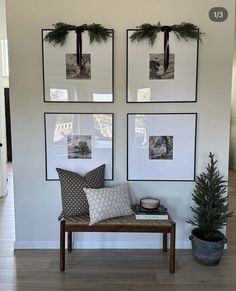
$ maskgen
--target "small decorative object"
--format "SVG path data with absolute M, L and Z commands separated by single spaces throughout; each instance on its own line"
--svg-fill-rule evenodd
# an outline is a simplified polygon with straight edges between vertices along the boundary
M 140 199 L 140 206 L 146 209 L 157 209 L 160 205 L 160 200 L 155 198 L 144 198 Z
M 195 178 L 195 151 L 196 135 L 197 113 L 150 113 L 144 114 L 130 113 L 127 115 L 128 131 L 127 175 L 127 179 L 131 181 L 137 180 L 156 181 L 154 180 L 173 181 L 193 181 Z
M 135 205 L 134 207 L 135 217 L 138 220 L 168 220 L 169 218 L 169 216 L 166 208 L 162 205 L 161 204 L 158 208 L 152 209 L 146 209 L 139 205 Z
M 102 164 L 106 164 L 105 177 L 106 180 L 113 180 L 113 114 L 109 113 L 88 113 L 45 113 L 45 123 L 46 167 L 46 180 L 57 180 L 58 178 L 56 171 L 56 168 L 61 168 L 73 171 L 78 171 L 83 174 Z
M 193 218 L 187 221 L 189 223 L 196 227 L 192 231 L 190 238 L 192 245 L 194 259 L 200 264 L 212 266 L 213 265 L 217 265 L 220 261 L 224 249 L 224 245 L 227 241 L 224 235 L 219 230 L 225 226 L 229 217 L 231 217 L 233 213 L 228 210 L 228 206 L 226 192 L 226 183 L 216 167 L 217 162 L 214 158 L 214 154 L 210 153 L 209 155 L 210 161 L 206 167 L 206 171 L 201 173 L 200 176 L 196 176 L 196 184 L 192 196 L 195 206 L 191 208 L 193 212 Z
M 197 95 L 198 51 L 199 43 L 202 33 L 196 25 L 184 22 L 178 25 L 166 26 L 162 26 L 159 21 L 158 25 L 153 25 L 146 23 L 139 26 L 135 29 L 127 29 L 127 102 L 196 102 Z M 164 39 L 157 38 L 157 34 L 164 32 Z M 185 40 L 183 43 L 179 40 Z M 138 44 L 142 41 L 142 45 Z
M 80 26 L 70 25 L 59 22 L 54 25 L 56 29 L 42 29 L 43 58 L 44 90 L 44 100 L 47 102 L 113 102 L 113 37 L 114 33 L 112 29 L 108 29 L 99 24 L 84 24 Z

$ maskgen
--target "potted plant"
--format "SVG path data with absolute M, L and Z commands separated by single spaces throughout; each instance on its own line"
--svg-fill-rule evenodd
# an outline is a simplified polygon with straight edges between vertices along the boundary
M 196 205 L 190 209 L 193 211 L 193 218 L 186 222 L 196 227 L 192 230 L 192 234 L 189 237 L 192 243 L 193 254 L 194 258 L 198 263 L 211 266 L 219 263 L 224 249 L 224 245 L 227 241 L 225 236 L 219 230 L 225 226 L 228 218 L 232 216 L 232 212 L 228 211 L 228 199 L 226 193 L 226 184 L 219 172 L 216 165 L 218 161 L 214 159 L 214 154 L 210 153 L 209 155 L 210 161 L 206 168 L 206 172 L 201 173 L 200 176 L 196 176 L 196 183 L 195 188 L 192 194 L 192 198 Z

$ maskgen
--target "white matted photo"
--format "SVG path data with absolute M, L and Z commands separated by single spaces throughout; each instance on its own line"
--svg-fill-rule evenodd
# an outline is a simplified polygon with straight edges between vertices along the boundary
M 70 31 L 63 46 L 54 46 L 46 41 L 44 41 L 44 37 L 52 30 L 48 29 L 42 29 L 43 61 L 43 75 L 44 97 L 44 102 L 113 102 L 114 94 L 114 90 L 113 86 L 114 80 L 113 64 L 114 60 L 113 44 L 114 40 L 114 33 L 111 29 L 111 36 L 105 41 L 100 43 L 96 42 L 90 44 L 88 31 L 84 31 L 82 34 L 82 62 L 83 70 L 81 70 L 77 64 L 76 55 L 76 35 L 75 31 Z
M 58 180 L 58 176 L 56 170 L 57 167 L 76 172 L 84 175 L 86 173 L 102 164 L 105 164 L 105 180 L 113 180 L 113 113 L 107 113 L 103 114 L 97 113 L 44 113 L 45 131 L 45 142 L 46 164 L 46 180 Z
M 195 181 L 195 164 L 196 142 L 197 113 L 152 113 L 144 114 L 128 113 L 127 117 L 128 127 L 128 133 L 127 176 L 127 180 L 166 181 Z
M 198 63 L 198 54 L 199 40 L 179 40 L 172 30 L 170 33 L 169 42 L 170 51 L 169 60 L 169 67 L 165 72 L 164 67 L 164 38 L 163 33 L 158 34 L 157 39 L 152 47 L 147 41 L 131 41 L 130 36 L 136 31 L 133 29 L 127 29 L 127 71 L 126 94 L 127 102 L 197 102 L 197 85 Z

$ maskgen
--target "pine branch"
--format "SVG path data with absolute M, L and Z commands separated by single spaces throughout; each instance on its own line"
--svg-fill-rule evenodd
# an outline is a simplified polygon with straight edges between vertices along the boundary
M 145 23 L 137 27 L 139 29 L 133 33 L 130 37 L 130 38 L 132 42 L 136 40 L 137 41 L 146 40 L 144 39 L 148 40 L 149 44 L 152 46 L 153 46 L 157 37 L 157 35 L 161 30 L 161 25 L 159 21 L 157 25 L 152 25 L 148 23 Z
M 52 25 L 56 28 L 55 29 L 51 31 L 45 36 L 44 40 L 49 42 L 50 43 L 55 46 L 60 45 L 60 46 L 64 45 L 66 38 L 69 32 L 70 31 L 76 28 L 76 26 L 70 25 L 60 22 Z
M 111 37 L 111 31 L 102 26 L 103 25 L 92 23 L 94 24 L 89 25 L 87 29 L 89 34 L 90 39 L 90 43 L 94 42 L 95 41 L 99 43 L 103 42 L 101 41 L 105 41 L 109 38 L 107 37 Z
M 184 39 L 187 41 L 189 39 L 197 39 L 198 37 L 201 39 L 199 36 L 200 34 L 200 37 L 202 33 L 199 33 L 199 29 L 196 25 L 189 23 L 183 22 L 179 25 L 175 25 L 171 26 L 171 27 L 173 31 L 177 37 L 179 39 L 183 38 Z

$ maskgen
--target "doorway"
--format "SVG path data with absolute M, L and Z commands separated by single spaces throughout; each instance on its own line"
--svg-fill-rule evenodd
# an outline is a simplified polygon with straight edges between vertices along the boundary
M 10 117 L 11 119 L 10 112 L 10 101 L 9 88 L 4 88 L 5 105 L 5 109 L 6 127 L 6 134 L 7 152 L 7 162 L 12 162 L 12 148 L 11 131 L 11 124 Z

